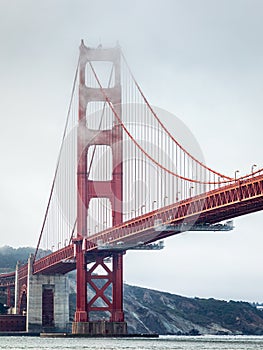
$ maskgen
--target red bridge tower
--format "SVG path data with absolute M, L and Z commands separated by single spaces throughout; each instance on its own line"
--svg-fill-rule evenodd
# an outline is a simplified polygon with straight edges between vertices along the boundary
M 77 179 L 78 196 L 77 201 L 77 236 L 74 240 L 76 248 L 77 292 L 77 301 L 75 317 L 72 332 L 80 334 L 126 334 L 128 325 L 124 322 L 123 303 L 123 251 L 97 251 L 90 253 L 86 253 L 86 244 L 89 238 L 88 216 L 91 199 L 107 198 L 111 205 L 113 226 L 122 223 L 123 219 L 122 208 L 123 187 L 122 164 L 123 155 L 122 142 L 122 128 L 114 118 L 110 128 L 94 130 L 89 127 L 87 111 L 89 104 L 96 101 L 112 104 L 116 112 L 121 118 L 121 84 L 120 61 L 120 48 L 118 47 L 108 49 L 100 48 L 95 49 L 86 47 L 82 41 L 80 48 L 79 75 L 79 109 L 78 142 L 77 146 L 78 152 Z M 112 154 L 112 173 L 109 180 L 95 180 L 89 178 L 88 169 L 88 155 L 89 147 L 105 146 L 110 147 Z M 93 67 L 97 62 L 112 62 L 113 68 L 114 85 L 105 88 L 88 86 L 90 80 L 87 73 L 94 74 Z M 106 312 L 110 316 L 107 321 L 101 316 L 94 319 L 94 315 L 102 311 Z M 110 256 L 112 263 L 111 269 L 106 265 L 104 259 Z M 92 288 L 95 294 L 89 297 L 88 286 Z M 93 263 L 92 267 L 87 270 L 87 264 Z M 110 296 L 104 292 L 108 289 Z M 97 275 L 97 270 L 102 271 Z

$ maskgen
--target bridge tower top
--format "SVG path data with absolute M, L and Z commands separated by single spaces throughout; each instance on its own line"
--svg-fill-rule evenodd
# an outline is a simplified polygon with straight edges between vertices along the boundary
M 108 117 L 104 115 L 108 103 L 111 103 L 119 117 L 121 117 L 120 48 L 118 47 L 105 49 L 99 46 L 98 48 L 90 48 L 84 45 L 83 40 L 80 47 L 79 78 L 79 110 L 78 143 L 78 166 L 77 173 L 78 189 L 77 232 L 78 238 L 86 238 L 89 234 L 88 219 L 90 202 L 94 200 L 100 203 L 99 198 L 108 198 L 112 209 L 112 218 L 107 218 L 105 223 L 109 226 L 120 224 L 123 220 L 122 213 L 122 128 L 112 115 L 112 125 L 107 124 L 107 129 L 102 129 L 102 119 Z M 99 148 L 105 151 L 109 147 L 112 157 L 112 164 L 106 172 L 110 170 L 113 173 L 105 173 L 103 159 L 100 159 L 100 164 L 93 161 Z M 97 62 L 101 62 L 99 73 L 104 74 L 109 73 L 107 85 L 105 86 L 100 85 L 92 79 L 97 74 L 95 68 Z M 97 102 L 100 103 L 101 109 L 94 112 L 92 105 Z M 98 119 L 95 128 L 89 119 Z M 106 64 L 111 63 L 111 71 L 107 73 Z M 88 165 L 87 159 L 91 160 Z

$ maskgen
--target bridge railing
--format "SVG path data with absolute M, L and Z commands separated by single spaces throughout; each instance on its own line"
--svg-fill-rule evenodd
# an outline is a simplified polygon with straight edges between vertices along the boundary
M 12 273 L 6 273 L 0 274 L 0 287 L 3 287 L 14 286 L 15 282 L 15 272 L 10 272 Z
M 71 244 L 61 249 L 42 258 L 34 262 L 33 267 L 33 273 L 35 274 L 45 270 L 47 270 L 47 268 L 52 269 L 52 267 L 57 267 L 55 266 L 59 263 L 58 262 L 64 263 L 62 262 L 68 259 L 74 258 L 74 246 L 75 245 Z

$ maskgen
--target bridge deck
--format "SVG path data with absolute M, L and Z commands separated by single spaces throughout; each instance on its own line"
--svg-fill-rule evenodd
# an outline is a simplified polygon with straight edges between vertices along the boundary
M 177 229 L 167 230 L 166 225 L 172 226 L 177 225 L 183 222 L 192 223 L 215 223 L 232 218 L 261 210 L 263 209 L 263 175 L 259 175 L 242 181 L 238 181 L 232 184 L 217 189 L 162 208 L 140 216 L 124 223 L 91 236 L 86 240 L 86 248 L 87 254 L 97 251 L 99 246 L 105 244 L 112 247 L 109 251 L 118 249 L 124 251 L 130 247 L 135 246 L 139 244 L 152 242 L 182 232 Z M 34 273 L 54 273 L 56 272 L 65 273 L 75 269 L 74 255 L 74 246 L 72 244 L 39 260 L 34 263 Z

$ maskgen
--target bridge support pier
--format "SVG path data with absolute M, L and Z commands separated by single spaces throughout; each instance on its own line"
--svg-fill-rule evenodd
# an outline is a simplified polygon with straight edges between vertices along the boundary
M 127 333 L 127 323 L 125 322 L 117 322 L 107 321 L 101 320 L 101 321 L 79 322 L 73 322 L 72 327 L 72 333 L 75 334 L 79 334 L 95 336 L 115 336 L 126 335 Z
M 67 276 L 60 274 L 50 274 L 46 275 L 42 274 L 32 275 L 32 258 L 29 259 L 28 270 L 27 295 L 27 315 L 26 328 L 27 332 L 63 332 L 67 331 L 67 327 L 69 322 L 69 289 Z
M 123 303 L 123 252 L 100 253 L 98 251 L 96 254 L 92 253 L 92 257 L 94 261 L 90 267 L 86 271 L 87 261 L 83 264 L 85 267 L 85 278 L 81 279 L 82 283 L 85 279 L 85 285 L 81 284 L 77 287 L 77 310 L 75 314 L 75 321 L 72 325 L 72 333 L 76 334 L 104 336 L 119 336 L 127 334 L 127 324 L 124 320 Z M 112 262 L 111 267 L 106 264 L 105 259 L 109 259 L 109 255 Z M 83 288 L 84 292 L 82 300 L 78 296 L 82 294 L 78 292 L 78 288 L 80 292 Z M 79 315 L 84 315 L 87 319 L 81 319 Z M 90 260 L 87 256 L 85 259 Z

